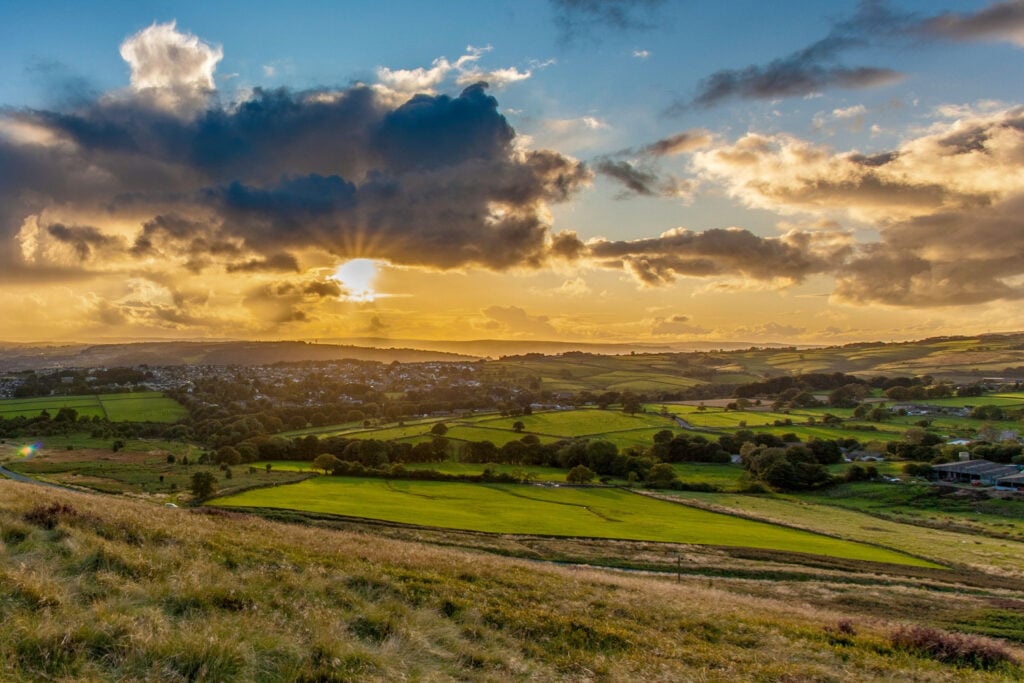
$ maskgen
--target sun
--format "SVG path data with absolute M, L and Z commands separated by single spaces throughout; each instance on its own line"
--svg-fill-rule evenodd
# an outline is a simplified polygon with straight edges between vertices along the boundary
M 374 302 L 378 295 L 372 286 L 378 274 L 378 264 L 374 259 L 358 258 L 348 261 L 338 266 L 333 277 L 337 281 L 347 290 L 343 298 L 350 301 L 361 302 Z

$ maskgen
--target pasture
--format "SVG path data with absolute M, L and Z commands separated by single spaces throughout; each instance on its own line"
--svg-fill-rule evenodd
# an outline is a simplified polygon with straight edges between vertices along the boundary
M 981 571 L 1024 576 L 1020 561 L 1024 554 L 1024 535 L 1016 540 L 992 537 L 952 524 L 932 527 L 905 523 L 892 518 L 882 506 L 875 506 L 876 515 L 851 507 L 840 507 L 842 500 L 818 494 L 755 496 L 730 493 L 665 492 L 690 504 L 699 505 L 709 510 L 737 514 L 839 536 L 848 540 L 882 544 L 887 547 L 953 565 L 964 566 Z M 895 497 L 905 485 L 876 485 L 887 487 Z M 871 486 L 859 484 L 857 490 Z
M 482 532 L 655 541 L 756 548 L 933 568 L 932 563 L 887 549 L 670 503 L 615 488 L 551 488 L 538 486 L 402 481 L 332 477 L 318 477 L 291 485 L 252 490 L 209 501 L 216 506 L 288 509 L 348 516 L 381 521 Z
M 105 418 L 112 421 L 149 422 L 174 423 L 187 415 L 186 409 L 175 401 L 158 392 L 134 392 L 130 393 L 46 397 L 23 399 L 0 399 L 0 417 L 11 419 L 18 417 L 34 418 L 45 411 L 53 418 L 61 408 L 67 407 L 77 411 L 79 418 Z

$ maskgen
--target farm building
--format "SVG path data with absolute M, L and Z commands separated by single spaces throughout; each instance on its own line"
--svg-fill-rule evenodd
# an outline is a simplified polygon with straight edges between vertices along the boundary
M 1019 492 L 1024 491 L 1024 472 L 1012 475 L 1000 477 L 996 482 L 997 488 L 1011 489 Z
M 933 466 L 933 479 L 940 482 L 961 483 L 966 483 L 989 486 L 996 485 L 998 480 L 1022 474 L 1021 469 L 1018 465 L 1006 465 L 992 462 L 987 460 L 979 459 L 942 464 Z

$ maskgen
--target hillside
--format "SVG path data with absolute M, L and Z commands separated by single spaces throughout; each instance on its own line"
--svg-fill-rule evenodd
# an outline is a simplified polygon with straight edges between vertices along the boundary
M 475 360 L 470 356 L 438 351 L 425 351 L 413 349 L 383 349 L 327 344 L 314 344 L 298 341 L 266 342 L 223 341 L 219 342 L 143 342 L 132 344 L 117 344 L 58 346 L 22 346 L 4 349 L 0 362 L 0 370 L 18 370 L 57 367 L 113 367 L 143 365 L 269 365 L 277 362 L 324 361 L 348 359 L 385 362 L 417 362 Z
M 130 500 L 49 490 L 0 480 L 0 536 L 3 554 L 0 605 L 6 627 L 0 633 L 0 677 L 9 681 L 49 679 L 129 679 L 219 681 L 336 680 L 863 680 L 945 681 L 1018 679 L 1022 671 L 1006 659 L 1022 653 L 1002 643 L 928 628 L 927 620 L 947 613 L 972 614 L 993 604 L 1018 604 L 1011 591 L 988 587 L 955 594 L 942 580 L 863 572 L 854 575 L 822 570 L 810 584 L 799 572 L 771 570 L 767 560 L 736 560 L 680 545 L 674 549 L 688 573 L 679 577 L 613 572 L 546 564 L 352 531 L 289 525 L 236 514 L 162 508 Z M 753 570 L 734 580 L 723 568 L 741 561 Z M 919 606 L 939 599 L 943 607 L 931 616 Z M 957 643 L 956 652 L 933 647 L 936 643 Z

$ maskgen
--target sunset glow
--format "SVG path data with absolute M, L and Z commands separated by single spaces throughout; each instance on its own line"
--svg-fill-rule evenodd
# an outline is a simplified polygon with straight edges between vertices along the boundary
M 288 339 L 333 337 L 339 329 L 397 339 L 499 339 L 666 343 L 730 341 L 826 344 L 1024 329 L 1024 261 L 1012 255 L 1024 252 L 1024 111 L 1018 86 L 1024 76 L 1024 0 L 968 0 L 805 3 L 550 2 L 468 4 L 456 10 L 400 0 L 387 5 L 324 2 L 295 15 L 286 7 L 177 3 L 175 17 L 130 4 L 93 7 L 89 24 L 27 4 L 18 10 L 19 31 L 0 44 L 0 255 L 0 314 L 10 322 L 7 341 L 72 341 L 216 338 Z
M 360 302 L 374 302 L 377 295 L 373 288 L 378 272 L 375 260 L 361 258 L 348 261 L 340 265 L 335 272 L 333 278 L 340 283 L 345 290 L 341 297 L 349 301 Z

